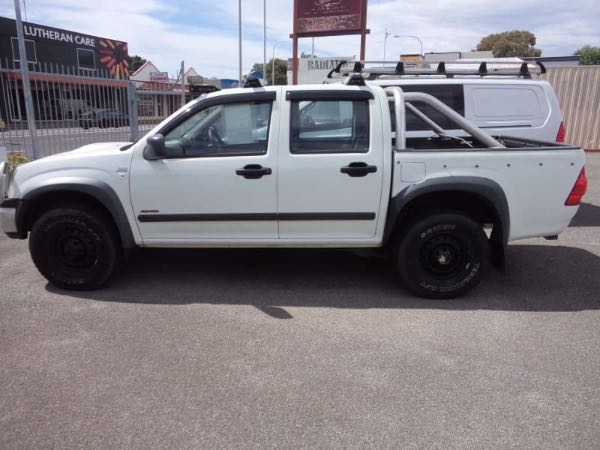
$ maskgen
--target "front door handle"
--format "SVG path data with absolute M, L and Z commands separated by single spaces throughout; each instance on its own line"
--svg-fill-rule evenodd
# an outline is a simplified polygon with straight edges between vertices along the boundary
M 245 166 L 241 169 L 236 169 L 236 174 L 242 176 L 247 179 L 258 179 L 264 176 L 264 175 L 268 175 L 272 174 L 271 168 L 265 167 L 258 164 L 250 164 Z
M 347 166 L 340 168 L 340 172 L 348 175 L 352 177 L 363 177 L 370 173 L 374 173 L 377 172 L 377 166 L 371 165 L 366 164 L 368 163 L 360 162 L 352 162 Z

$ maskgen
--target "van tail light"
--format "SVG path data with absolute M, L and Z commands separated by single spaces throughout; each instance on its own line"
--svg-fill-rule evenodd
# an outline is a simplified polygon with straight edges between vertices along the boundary
M 556 142 L 559 143 L 563 143 L 565 142 L 566 130 L 564 123 L 564 122 L 561 121 L 558 132 L 556 138 Z
M 575 206 L 579 205 L 583 197 L 586 192 L 587 186 L 587 181 L 585 173 L 585 167 L 583 167 L 570 193 L 565 202 L 565 206 Z

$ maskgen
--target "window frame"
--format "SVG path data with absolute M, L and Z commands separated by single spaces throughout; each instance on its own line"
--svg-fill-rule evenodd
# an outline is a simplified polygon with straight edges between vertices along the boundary
M 78 70 L 84 71 L 95 72 L 96 70 L 96 55 L 94 50 L 77 47 L 76 50 L 77 62 L 78 66 Z M 93 68 L 86 67 L 82 67 L 81 65 L 80 58 L 80 51 L 88 52 L 92 53 L 93 67 Z
M 15 52 L 15 46 L 14 48 L 15 42 L 17 46 L 17 50 L 19 50 L 18 37 L 11 36 L 11 49 L 13 57 L 13 63 L 21 63 L 20 55 L 20 51 Z M 32 44 L 34 60 L 30 60 L 31 55 L 26 51 L 27 54 L 28 64 L 37 64 L 37 56 L 36 41 L 29 39 L 24 39 L 26 46 L 28 41 Z
M 185 111 L 178 117 L 161 129 L 157 134 L 162 134 L 166 139 L 167 134 L 192 117 L 208 108 L 238 104 L 267 104 L 269 107 L 268 119 L 269 117 L 266 133 L 266 147 L 264 151 L 262 150 L 250 153 L 248 152 L 226 152 L 210 154 L 195 155 L 187 154 L 166 156 L 164 159 L 180 159 L 215 158 L 249 156 L 263 156 L 268 154 L 269 150 L 269 143 L 272 120 L 273 109 L 273 105 L 276 95 L 274 91 L 263 92 L 265 93 L 253 94 L 243 94 L 212 97 L 202 100 L 189 110 Z
M 321 90 L 301 91 L 295 90 L 287 91 L 286 98 L 289 102 L 289 137 L 288 150 L 290 154 L 297 155 L 342 154 L 366 154 L 370 152 L 371 148 L 371 113 L 370 109 L 371 105 L 370 100 L 375 99 L 371 91 L 361 89 L 356 91 L 338 90 Z M 362 102 L 366 105 L 367 134 L 366 138 L 367 144 L 366 148 L 360 149 L 322 149 L 310 151 L 300 149 L 294 149 L 293 117 L 295 108 L 303 101 L 325 102 L 338 101 Z M 353 111 L 353 120 L 355 116 L 355 107 L 353 103 L 352 109 Z

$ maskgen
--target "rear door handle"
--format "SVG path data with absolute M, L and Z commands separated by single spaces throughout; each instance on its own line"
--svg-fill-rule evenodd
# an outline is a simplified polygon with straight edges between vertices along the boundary
M 363 177 L 370 173 L 374 173 L 377 172 L 377 166 L 371 165 L 366 164 L 368 163 L 362 162 L 353 162 L 346 166 L 340 168 L 340 172 L 348 175 L 352 177 Z
M 237 169 L 236 172 L 237 175 L 242 176 L 247 179 L 258 179 L 266 175 L 272 174 L 271 168 L 265 167 L 258 164 L 250 164 L 245 166 L 241 169 Z

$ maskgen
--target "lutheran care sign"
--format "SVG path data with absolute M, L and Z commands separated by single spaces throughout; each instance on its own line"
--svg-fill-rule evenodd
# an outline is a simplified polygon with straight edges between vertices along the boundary
M 24 25 L 23 27 L 25 38 L 37 38 L 46 39 L 68 43 L 73 43 L 84 46 L 95 47 L 96 43 L 96 39 L 94 37 L 81 35 L 65 30 L 51 29 L 51 28 L 34 25 Z
M 51 27 L 24 21 L 23 26 L 27 58 L 30 65 L 30 70 L 39 72 L 56 71 L 59 67 L 68 72 L 80 75 L 103 75 L 108 74 L 112 77 L 118 79 L 127 79 L 129 75 L 128 58 L 128 46 L 126 42 L 86 34 L 79 32 Z M 0 57 L 1 65 L 18 68 L 21 60 L 17 36 L 16 23 L 14 19 L 0 17 Z

